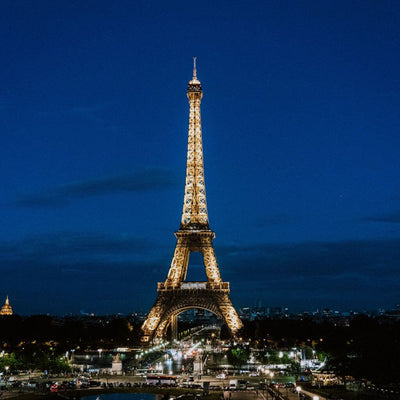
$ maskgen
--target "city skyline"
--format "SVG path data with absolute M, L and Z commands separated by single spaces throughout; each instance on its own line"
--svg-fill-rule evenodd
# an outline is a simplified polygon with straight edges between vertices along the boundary
M 149 310 L 155 295 L 155 283 L 164 281 L 169 268 L 183 204 L 188 110 L 185 87 L 192 74 L 192 56 L 198 56 L 198 75 L 203 87 L 202 116 L 206 188 L 211 229 L 217 233 L 214 245 L 223 281 L 230 281 L 233 302 L 238 308 L 260 299 L 266 304 L 286 304 L 290 309 L 394 307 L 399 301 L 400 218 L 399 163 L 399 65 L 400 5 L 388 2 L 320 4 L 316 1 L 309 4 L 262 2 L 251 4 L 223 2 L 196 5 L 130 2 L 91 1 L 80 3 L 40 1 L 36 3 L 3 1 L 0 7 L 0 31 L 8 61 L 0 66 L 3 83 L 0 91 L 2 183 L 0 246 L 1 295 L 9 295 L 15 313 L 77 313 L 81 310 L 98 314 L 126 313 L 138 309 Z M 203 280 L 203 267 L 194 255 L 188 279 Z

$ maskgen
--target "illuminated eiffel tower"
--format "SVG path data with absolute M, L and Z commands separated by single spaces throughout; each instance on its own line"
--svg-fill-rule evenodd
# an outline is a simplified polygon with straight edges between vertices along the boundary
M 173 339 L 177 337 L 177 315 L 189 309 L 198 308 L 210 311 L 225 321 L 233 336 L 243 326 L 229 296 L 229 283 L 221 280 L 218 264 L 214 253 L 213 242 L 215 234 L 209 227 L 205 190 L 200 107 L 203 94 L 201 84 L 197 78 L 196 67 L 196 59 L 194 59 L 193 77 L 188 86 L 187 93 L 190 108 L 189 119 L 186 179 L 183 208 L 180 228 L 175 234 L 177 241 L 174 254 L 166 281 L 158 284 L 158 296 L 146 320 L 142 326 L 143 335 L 142 342 L 157 341 L 165 336 L 170 325 Z M 207 278 L 207 282 L 187 282 L 186 278 L 190 252 L 202 252 Z

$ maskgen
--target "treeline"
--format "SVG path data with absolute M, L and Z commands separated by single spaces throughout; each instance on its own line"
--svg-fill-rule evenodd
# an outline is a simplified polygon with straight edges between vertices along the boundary
M 140 324 L 129 318 L 109 317 L 72 317 L 60 318 L 44 315 L 39 315 L 24 317 L 15 315 L 0 317 L 0 340 L 3 348 L 13 349 L 21 346 L 21 343 L 32 344 L 46 343 L 55 347 L 60 351 L 66 351 L 78 347 L 84 349 L 97 349 L 103 347 L 132 346 L 138 344 L 140 340 Z
M 258 342 L 258 346 L 268 346 L 277 348 L 288 347 L 296 347 L 300 348 L 309 346 L 313 348 L 319 353 L 326 353 L 328 361 L 326 368 L 334 371 L 342 377 L 351 376 L 357 379 L 367 379 L 379 384 L 395 384 L 400 382 L 400 321 L 383 320 L 360 315 L 351 320 L 348 326 L 336 326 L 333 321 L 318 322 L 308 319 L 298 320 L 276 319 L 264 319 L 253 321 L 245 321 L 243 329 L 241 333 L 244 338 Z
M 80 350 L 134 346 L 140 342 L 140 324 L 129 318 L 107 317 L 77 317 L 61 318 L 44 315 L 39 315 L 24 317 L 13 315 L 13 316 L 0 316 L 0 372 L 7 372 L 11 373 L 21 370 L 38 370 L 53 373 L 68 372 L 70 368 L 64 356 L 73 349 Z
M 34 348 L 26 347 L 22 347 L 10 353 L 3 354 L 0 358 L 0 373 L 13 374 L 19 371 L 24 371 L 35 370 L 46 371 L 50 373 L 66 373 L 71 371 L 71 369 L 64 357 L 47 348 L 45 348 L 39 345 Z

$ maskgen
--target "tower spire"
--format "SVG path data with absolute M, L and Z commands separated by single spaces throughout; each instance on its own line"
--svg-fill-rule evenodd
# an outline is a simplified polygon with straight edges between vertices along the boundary
M 197 81 L 197 74 L 196 63 L 197 57 L 193 57 L 193 79 L 196 79 Z
M 192 88 L 192 91 L 201 91 L 201 86 L 200 82 L 197 77 L 197 57 L 193 57 L 193 76 L 191 81 L 190 79 L 188 91 L 190 91 Z

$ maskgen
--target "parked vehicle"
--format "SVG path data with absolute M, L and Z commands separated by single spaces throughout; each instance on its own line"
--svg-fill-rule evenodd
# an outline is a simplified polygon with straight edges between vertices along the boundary
M 240 390 L 246 390 L 248 381 L 241 379 L 238 380 L 237 388 Z

